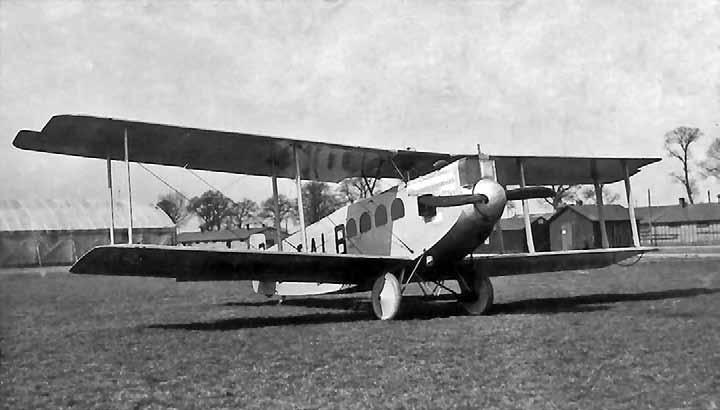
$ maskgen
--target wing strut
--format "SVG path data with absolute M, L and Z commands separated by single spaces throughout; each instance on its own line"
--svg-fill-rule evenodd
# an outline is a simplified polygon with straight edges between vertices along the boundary
M 129 158 L 128 141 L 127 128 L 125 128 L 124 133 L 124 140 L 125 160 L 127 172 L 128 188 L 128 216 L 129 220 L 128 227 L 128 243 L 131 244 L 133 243 L 132 234 L 133 224 L 132 201 L 131 179 Z
M 599 183 L 597 175 L 597 164 L 596 160 L 591 160 L 591 170 L 596 198 L 596 206 L 598 214 L 599 223 L 601 238 L 601 242 L 602 248 L 609 248 L 609 242 L 608 238 L 605 218 L 604 213 L 604 205 L 602 189 L 603 189 L 602 185 Z
M 110 226 L 109 230 L 110 240 L 110 244 L 115 244 L 114 231 L 115 224 L 114 219 L 114 209 L 113 186 L 112 181 L 111 158 L 108 152 L 107 161 L 107 176 L 109 193 L 110 209 Z
M 275 157 L 273 151 L 272 166 L 272 178 L 271 176 L 272 184 L 273 195 L 274 213 L 274 223 L 276 234 L 275 242 L 276 242 L 278 251 L 283 251 L 281 229 L 280 225 L 281 223 L 280 219 L 279 206 L 279 199 L 277 182 L 276 169 Z
M 529 209 L 527 201 L 523 198 L 522 203 L 523 215 L 526 234 L 526 238 L 528 250 L 529 254 L 534 254 L 535 252 L 534 242 L 532 232 L 529 214 Z M 519 165 L 521 188 L 525 188 L 526 186 L 525 171 L 524 160 L 521 159 L 518 161 Z
M 296 143 L 293 147 L 293 152 L 295 160 L 296 174 L 296 179 L 297 201 L 299 221 L 301 230 L 301 234 L 302 252 L 308 252 L 307 240 L 305 228 L 304 213 L 302 197 L 302 192 L 300 166 L 300 161 L 297 150 L 297 146 Z
M 640 247 L 640 242 L 636 218 L 634 210 L 634 203 L 633 205 L 631 186 L 629 178 L 629 171 L 627 161 L 623 160 L 624 176 L 624 180 L 627 200 L 632 233 L 633 237 L 633 243 L 635 247 Z

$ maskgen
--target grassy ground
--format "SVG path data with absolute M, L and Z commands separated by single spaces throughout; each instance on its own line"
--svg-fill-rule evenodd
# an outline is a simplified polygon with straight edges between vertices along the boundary
M 463 317 L 454 303 L 421 303 L 408 299 L 401 319 L 390 322 L 371 320 L 363 298 L 342 296 L 290 300 L 279 306 L 251 293 L 248 283 L 180 283 L 157 279 L 76 276 L 55 272 L 22 274 L 5 271 L 0 277 L 0 406 L 11 408 L 371 408 L 525 408 L 529 409 L 674 408 L 718 409 L 720 402 L 720 259 L 646 260 L 631 266 L 592 271 L 494 278 L 497 305 L 492 316 Z

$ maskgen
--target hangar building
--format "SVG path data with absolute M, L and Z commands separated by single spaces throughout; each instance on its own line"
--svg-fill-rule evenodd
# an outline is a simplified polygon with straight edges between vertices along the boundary
M 63 265 L 70 265 L 86 252 L 95 246 L 109 243 L 110 210 L 106 201 L 76 200 L 0 200 L 0 267 Z M 133 242 L 172 245 L 176 244 L 176 228 L 168 216 L 161 210 L 151 205 L 133 204 Z M 126 203 L 118 201 L 115 205 L 115 242 L 126 243 L 128 219 Z

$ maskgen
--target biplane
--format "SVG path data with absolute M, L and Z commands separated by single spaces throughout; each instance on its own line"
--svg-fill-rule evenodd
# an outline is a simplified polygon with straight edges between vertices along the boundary
M 226 132 L 91 116 L 61 115 L 52 117 L 41 131 L 20 130 L 12 144 L 24 149 L 107 160 L 110 193 L 112 202 L 111 160 L 120 160 L 128 163 L 128 195 L 130 199 L 129 162 L 137 162 L 270 177 L 277 207 L 277 178 L 295 179 L 300 230 L 266 250 L 216 250 L 137 244 L 132 240 L 132 214 L 127 244 L 114 244 L 114 221 L 110 221 L 110 245 L 98 246 L 83 255 L 69 270 L 75 274 L 125 275 L 174 278 L 178 281 L 254 281 L 255 291 L 268 295 L 317 294 L 332 292 L 369 291 L 375 317 L 384 320 L 394 318 L 409 284 L 433 284 L 452 293 L 470 315 L 487 313 L 493 302 L 493 288 L 489 277 L 603 267 L 654 249 L 640 246 L 629 178 L 657 158 L 498 156 L 480 152 L 462 155 L 408 150 L 389 150 L 232 132 Z M 555 195 L 549 184 L 595 184 L 603 249 L 535 252 L 527 200 Z M 336 183 L 350 177 L 362 177 L 369 186 L 382 177 L 400 180 L 396 186 L 345 206 L 307 227 L 304 222 L 301 180 L 311 180 Z M 473 255 L 473 250 L 486 240 L 498 224 L 508 201 L 522 201 L 528 253 Z M 602 214 L 602 198 L 598 186 L 624 180 L 634 247 L 609 248 Z M 449 287 L 444 282 L 457 280 L 457 286 Z M 277 216 L 276 232 L 280 232 Z

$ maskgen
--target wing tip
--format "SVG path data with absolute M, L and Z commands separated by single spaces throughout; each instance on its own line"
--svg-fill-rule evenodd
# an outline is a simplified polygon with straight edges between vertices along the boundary
M 16 148 L 25 149 L 33 149 L 34 145 L 32 142 L 36 141 L 41 134 L 42 133 L 37 131 L 31 130 L 20 130 L 16 135 L 12 143 Z

